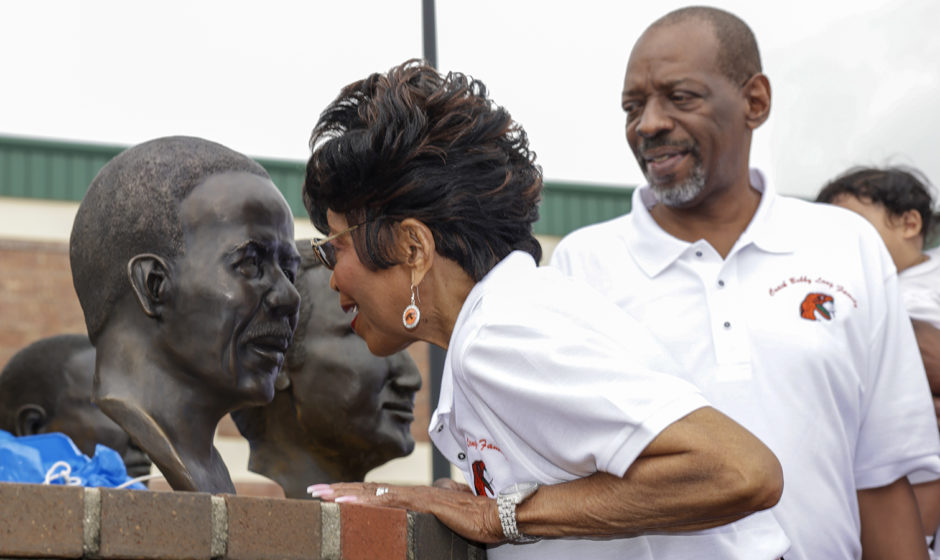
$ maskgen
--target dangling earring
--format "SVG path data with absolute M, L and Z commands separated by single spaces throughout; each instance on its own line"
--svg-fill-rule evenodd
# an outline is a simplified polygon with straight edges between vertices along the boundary
M 411 303 L 404 309 L 402 317 L 403 325 L 405 328 L 411 330 L 417 327 L 420 320 L 420 311 L 416 304 L 417 287 L 414 284 L 412 279 L 411 290 Z

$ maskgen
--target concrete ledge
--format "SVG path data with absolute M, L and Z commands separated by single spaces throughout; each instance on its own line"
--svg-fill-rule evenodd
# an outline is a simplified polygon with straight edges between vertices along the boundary
M 158 492 L 0 483 L 0 559 L 42 558 L 46 559 L 203 560 L 485 560 L 485 549 L 452 533 L 432 516 L 397 509 L 348 504 L 321 503 L 316 501 L 173 492 Z

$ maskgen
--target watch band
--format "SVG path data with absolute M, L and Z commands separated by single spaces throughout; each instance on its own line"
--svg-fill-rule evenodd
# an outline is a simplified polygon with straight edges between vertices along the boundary
M 514 542 L 520 536 L 517 525 L 515 509 L 517 504 L 513 501 L 512 496 L 505 496 L 501 495 L 497 497 L 497 505 L 499 517 L 504 535 L 509 541 Z
M 536 482 L 516 484 L 500 492 L 497 497 L 497 510 L 504 535 L 510 542 L 519 544 L 539 541 L 540 538 L 525 535 L 519 532 L 516 517 L 516 506 L 535 493 L 539 486 Z

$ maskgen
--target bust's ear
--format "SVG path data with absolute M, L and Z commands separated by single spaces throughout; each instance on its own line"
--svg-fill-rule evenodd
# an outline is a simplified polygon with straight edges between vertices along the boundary
M 41 405 L 35 404 L 24 404 L 16 411 L 15 418 L 14 435 L 18 436 L 33 435 L 42 433 L 48 418 L 45 409 Z
M 129 260 L 127 268 L 128 278 L 143 312 L 148 316 L 155 318 L 160 317 L 162 305 L 166 302 L 168 294 L 170 280 L 169 275 L 169 268 L 161 256 L 146 253 L 137 255 Z

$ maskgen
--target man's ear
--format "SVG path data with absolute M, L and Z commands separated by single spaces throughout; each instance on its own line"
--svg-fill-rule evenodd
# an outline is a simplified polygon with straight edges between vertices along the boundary
M 763 124 L 769 116 L 771 105 L 771 90 L 768 78 L 762 73 L 758 73 L 750 77 L 741 88 L 747 105 L 747 111 L 745 117 L 745 121 L 749 129 L 754 130 Z
M 18 436 L 33 435 L 42 433 L 48 418 L 46 411 L 41 405 L 35 404 L 27 404 L 19 407 L 15 415 L 14 435 Z
M 419 284 L 433 263 L 436 248 L 432 231 L 422 222 L 413 218 L 408 218 L 399 223 L 396 241 L 399 260 L 413 270 L 415 285 Z
M 155 318 L 160 317 L 162 306 L 166 301 L 168 295 L 170 279 L 169 274 L 169 268 L 162 257 L 152 254 L 139 254 L 130 259 L 127 266 L 128 278 L 143 312 L 148 316 Z

